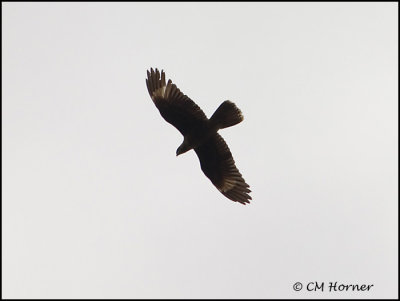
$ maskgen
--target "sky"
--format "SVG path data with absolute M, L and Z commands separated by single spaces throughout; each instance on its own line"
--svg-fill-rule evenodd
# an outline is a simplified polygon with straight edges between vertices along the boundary
M 94 3 L 62 2 L 56 3 L 2 2 L 2 298 L 398 298 L 398 2 L 366 3 Z M 162 118 L 150 98 L 145 84 L 146 72 L 151 67 L 160 69 L 210 117 L 223 100 L 232 100 L 245 115 L 242 123 L 220 131 L 230 148 L 238 168 L 251 188 L 252 203 L 245 206 L 226 199 L 202 172 L 194 150 L 177 157 L 174 153 L 183 140 L 182 135 Z M 334 284 L 373 285 L 369 291 L 329 291 L 329 284 Z M 315 290 L 315 283 L 325 288 Z

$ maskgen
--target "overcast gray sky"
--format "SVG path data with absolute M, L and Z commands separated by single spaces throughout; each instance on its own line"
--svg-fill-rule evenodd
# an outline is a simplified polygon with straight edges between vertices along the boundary
M 3 298 L 393 298 L 397 298 L 398 238 L 398 129 L 398 3 L 27 3 L 2 3 L 2 182 L 3 186 L 2 221 Z M 149 97 L 145 84 L 146 70 L 151 67 L 163 68 L 169 78 L 210 116 L 223 100 L 229 99 L 237 104 L 246 118 L 239 125 L 219 131 L 231 149 L 238 168 L 251 187 L 253 200 L 246 206 L 229 201 L 206 179 L 193 150 L 177 158 L 174 153 L 182 140 L 181 134 L 163 119 Z M 374 284 L 368 292 L 328 292 L 328 284 L 336 281 L 340 284 Z M 325 291 L 306 291 L 310 282 L 325 283 Z M 292 288 L 297 281 L 305 286 L 298 293 Z

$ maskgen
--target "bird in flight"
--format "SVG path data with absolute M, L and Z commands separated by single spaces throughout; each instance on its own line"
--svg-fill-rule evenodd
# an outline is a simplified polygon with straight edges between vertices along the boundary
M 164 70 L 160 71 L 152 68 L 147 73 L 146 85 L 152 100 L 163 118 L 179 130 L 184 138 L 183 142 L 178 148 L 176 152 L 177 156 L 193 149 L 196 153 L 199 159 L 202 171 L 222 194 L 231 200 L 246 205 L 251 199 L 249 186 L 245 181 L 236 166 L 229 148 L 223 138 L 218 134 L 218 130 L 238 124 L 243 120 L 243 115 L 233 102 L 227 100 L 223 102 L 209 119 L 196 103 L 180 91 L 174 83 L 170 80 L 166 83 Z

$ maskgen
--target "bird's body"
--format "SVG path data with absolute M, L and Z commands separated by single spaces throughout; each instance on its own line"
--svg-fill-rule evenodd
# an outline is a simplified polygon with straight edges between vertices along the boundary
M 233 201 L 245 204 L 251 199 L 249 186 L 244 180 L 236 167 L 231 153 L 227 145 L 221 136 L 217 133 L 219 129 L 225 128 L 237 124 L 243 120 L 243 115 L 233 102 L 228 101 L 224 101 L 218 108 L 209 120 L 204 113 L 190 98 L 185 95 L 169 80 L 167 85 L 165 81 L 165 72 L 151 69 L 147 74 L 146 84 L 150 95 L 161 115 L 165 120 L 175 126 L 184 136 L 184 140 L 177 150 L 176 155 L 179 155 L 188 151 L 194 149 L 200 161 L 201 168 L 205 174 L 220 191 L 220 192 Z

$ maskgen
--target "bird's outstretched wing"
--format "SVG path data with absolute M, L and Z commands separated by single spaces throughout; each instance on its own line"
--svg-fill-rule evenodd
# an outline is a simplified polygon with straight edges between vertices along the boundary
M 174 126 L 184 135 L 190 131 L 193 128 L 207 120 L 206 116 L 199 106 L 194 103 L 190 98 L 182 93 L 170 79 L 166 85 L 164 70 L 160 72 L 156 69 L 151 68 L 151 70 L 147 72 L 146 84 L 151 98 L 165 120 Z
M 217 133 L 216 133 L 200 146 L 194 149 L 198 156 L 200 161 L 201 168 L 205 174 L 218 189 L 225 196 L 233 201 L 242 203 L 243 204 L 250 203 L 251 197 L 248 193 L 251 192 L 248 185 L 235 165 L 235 163 L 229 148 L 223 138 Z

